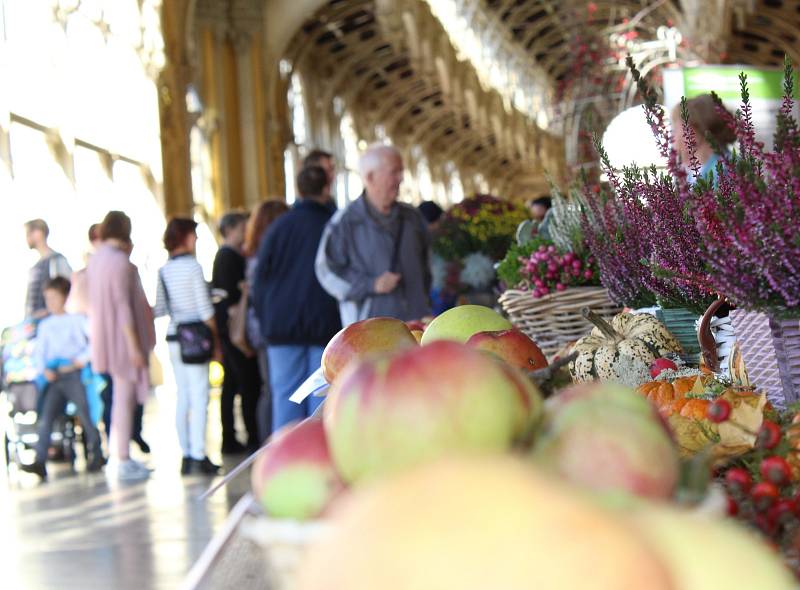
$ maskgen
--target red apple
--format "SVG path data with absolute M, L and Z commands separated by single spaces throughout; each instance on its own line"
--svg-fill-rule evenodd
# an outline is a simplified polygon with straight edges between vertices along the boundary
M 560 414 L 565 413 L 581 412 L 582 403 L 590 401 L 608 405 L 618 406 L 647 417 L 659 415 L 652 404 L 645 397 L 638 395 L 632 395 L 629 388 L 613 382 L 587 382 L 573 385 L 561 391 L 547 400 L 547 414 L 551 421 L 557 419 Z
M 406 322 L 406 326 L 412 331 L 424 331 L 426 326 L 422 320 L 414 320 Z
M 267 514 L 274 517 L 304 520 L 320 516 L 344 487 L 332 463 L 321 419 L 310 418 L 302 422 L 284 427 L 261 453 L 254 463 L 251 473 L 251 478 L 253 493 Z
M 487 331 L 476 333 L 467 341 L 467 345 L 494 354 L 513 366 L 526 371 L 533 371 L 547 366 L 548 362 L 541 350 L 535 342 L 518 329 L 496 331 Z
M 336 378 L 350 362 L 361 359 L 369 355 L 395 351 L 412 346 L 417 346 L 418 342 L 405 323 L 397 319 L 385 317 L 377 317 L 357 322 L 344 328 L 331 339 L 323 352 L 322 361 L 323 374 L 328 383 L 333 383 Z
M 524 411 L 520 416 L 521 422 L 519 428 L 521 442 L 530 443 L 536 430 L 541 422 L 543 415 L 544 404 L 543 397 L 539 388 L 524 372 L 503 362 L 497 362 L 506 374 L 515 384 L 519 398 L 523 405 Z
M 418 347 L 379 357 L 370 357 L 350 367 L 332 385 L 324 409 L 324 424 L 334 462 L 345 481 L 350 482 L 376 477 L 450 453 L 468 453 L 508 450 L 525 428 L 531 409 L 524 404 L 519 387 L 500 362 L 465 345 L 446 341 L 439 341 L 424 347 Z
M 597 491 L 624 491 L 639 495 L 660 498 L 670 498 L 677 483 L 679 474 L 679 459 L 677 449 L 663 423 L 648 402 L 643 406 L 640 402 L 643 398 L 630 389 L 617 385 L 606 384 L 597 386 L 576 388 L 561 400 L 555 412 L 551 413 L 543 435 L 538 442 L 533 456 L 541 464 L 570 481 Z
M 667 358 L 658 358 L 650 365 L 649 369 L 651 377 L 654 379 L 663 371 L 668 369 L 674 371 L 678 370 L 676 363 L 671 360 Z

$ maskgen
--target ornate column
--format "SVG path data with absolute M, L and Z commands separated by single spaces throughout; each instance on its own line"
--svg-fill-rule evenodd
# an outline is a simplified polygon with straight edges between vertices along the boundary
M 166 215 L 192 215 L 194 207 L 191 179 L 190 141 L 189 137 L 190 125 L 186 102 L 186 91 L 191 79 L 191 70 L 187 54 L 186 41 L 186 29 L 189 0 L 171 0 L 162 4 L 161 19 L 166 61 L 157 81 L 160 118 L 160 127 L 163 175 L 164 206 Z

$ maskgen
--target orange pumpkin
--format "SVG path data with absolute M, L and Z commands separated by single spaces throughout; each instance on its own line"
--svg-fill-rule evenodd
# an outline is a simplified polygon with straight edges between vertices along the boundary
M 665 414 L 670 417 L 672 414 L 676 414 L 680 415 L 683 408 L 690 400 L 686 398 L 681 398 L 676 400 L 669 406 L 665 410 Z
M 665 381 L 654 381 L 646 383 L 640 386 L 637 391 L 653 403 L 660 412 L 667 417 L 681 410 L 675 407 L 676 402 L 683 399 L 688 392 L 692 390 L 698 378 L 697 376 L 687 376 L 678 378 L 671 382 Z
M 696 399 L 688 399 L 685 404 L 683 404 L 680 410 L 680 415 L 683 417 L 698 420 L 702 420 L 706 419 L 706 413 L 710 402 L 708 400 Z

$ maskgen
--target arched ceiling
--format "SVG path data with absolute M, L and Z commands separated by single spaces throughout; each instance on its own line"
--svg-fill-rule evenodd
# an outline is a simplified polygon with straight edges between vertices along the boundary
M 730 63 L 742 63 L 763 65 L 782 66 L 784 54 L 788 54 L 796 65 L 800 65 L 800 0 L 755 0 L 751 10 L 733 21 L 733 32 L 725 58 Z
M 387 135 L 408 155 L 423 152 L 434 178 L 442 179 L 453 163 L 464 179 L 481 175 L 503 195 L 523 197 L 541 190 L 545 170 L 557 175 L 567 167 L 583 161 L 577 146 L 587 120 L 595 118 L 599 124 L 634 101 L 634 90 L 621 60 L 629 52 L 645 73 L 655 73 L 666 63 L 697 61 L 779 65 L 785 52 L 800 64 L 800 0 L 460 0 L 453 5 L 475 34 L 475 43 L 488 51 L 497 42 L 511 48 L 502 64 L 537 72 L 535 77 L 522 78 L 527 96 L 543 97 L 530 111 L 517 110 L 514 99 L 493 89 L 485 71 L 478 72 L 462 46 L 458 50 L 430 6 L 447 2 L 428 0 L 190 0 L 191 11 L 206 15 L 206 20 L 229 22 L 237 31 L 254 25 L 263 31 L 265 42 L 267 113 L 272 155 L 278 167 L 290 124 L 278 103 L 285 101 L 288 77 L 285 67 L 279 75 L 278 61 L 284 60 L 305 82 L 310 121 L 318 127 L 328 126 L 329 138 L 335 134 L 342 103 L 352 115 L 360 137 L 369 141 Z
M 458 59 L 446 33 L 425 2 L 418 0 L 335 0 L 328 3 L 305 22 L 291 43 L 285 56 L 307 83 L 311 109 L 321 118 L 328 116 L 334 97 L 342 98 L 354 117 L 359 135 L 368 140 L 376 139 L 376 129 L 381 128 L 401 149 L 422 148 L 433 174 L 452 161 L 463 175 L 481 173 L 494 186 L 520 197 L 541 190 L 545 168 L 557 174 L 563 149 L 560 139 L 538 128 L 535 122 L 516 110 L 506 108 L 498 93 L 483 87 L 471 65 Z
M 512 38 L 528 52 L 534 61 L 545 68 L 554 80 L 561 80 L 570 75 L 580 45 L 600 35 L 607 35 L 616 29 L 634 38 L 655 39 L 657 29 L 664 25 L 675 25 L 681 18 L 681 12 L 674 1 L 630 0 L 604 0 L 569 2 L 548 0 L 480 0 L 486 10 L 506 26 Z

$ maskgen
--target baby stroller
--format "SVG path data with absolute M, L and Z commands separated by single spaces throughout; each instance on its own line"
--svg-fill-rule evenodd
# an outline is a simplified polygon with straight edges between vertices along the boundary
M 27 320 L 22 323 L 5 329 L 0 336 L 0 352 L 3 360 L 0 365 L 2 389 L 0 396 L 0 422 L 2 426 L 3 444 L 6 470 L 9 471 L 12 464 L 18 466 L 23 463 L 22 455 L 29 450 L 31 454 L 38 439 L 36 421 L 40 393 L 36 383 L 37 373 L 33 357 L 36 331 L 36 321 Z M 76 437 L 75 420 L 68 410 L 54 424 L 51 439 L 51 452 L 55 451 L 56 457 L 70 463 L 74 463 Z

